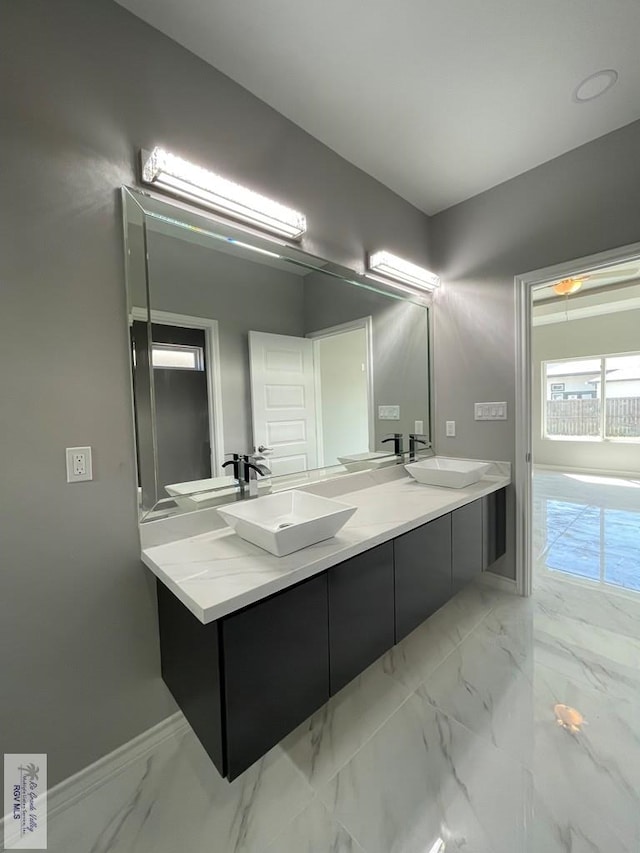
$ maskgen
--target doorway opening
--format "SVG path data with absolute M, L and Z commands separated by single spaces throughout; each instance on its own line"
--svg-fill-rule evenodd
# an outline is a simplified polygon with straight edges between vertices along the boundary
M 316 390 L 316 421 L 319 440 L 320 465 L 338 465 L 347 458 L 375 453 L 375 426 L 373 396 L 372 337 L 372 318 L 369 316 L 347 323 L 315 331 L 307 336 L 313 340 Z
M 620 592 L 640 592 L 640 549 L 637 542 L 640 525 L 640 243 L 516 277 L 517 323 L 516 449 L 517 579 L 520 594 L 531 595 L 534 579 L 568 580 Z
M 138 463 L 138 481 L 143 507 L 150 508 L 160 499 L 209 487 L 221 477 L 224 458 L 219 341 L 217 320 L 152 310 L 149 317 L 146 309 L 133 307 L 131 322 L 134 371 L 134 397 L 146 387 L 153 387 L 153 400 L 138 400 L 134 407 Z M 138 369 L 152 373 L 154 382 L 135 382 Z M 145 353 L 148 345 L 151 356 L 151 365 L 146 364 L 146 356 L 139 365 L 136 352 Z M 141 416 L 150 422 L 141 425 L 137 422 Z M 151 331 L 151 342 L 146 341 Z

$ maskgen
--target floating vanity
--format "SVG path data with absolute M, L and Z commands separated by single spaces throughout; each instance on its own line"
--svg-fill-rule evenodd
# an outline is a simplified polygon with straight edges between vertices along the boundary
M 272 238 L 155 192 L 158 161 L 143 156 L 143 178 L 153 189 L 123 188 L 122 197 L 142 559 L 157 577 L 162 676 L 221 774 L 232 780 L 498 558 L 505 549 L 505 488 L 511 480 L 508 464 L 434 460 L 404 467 L 403 436 L 409 436 L 408 458 L 431 447 L 431 294 L 438 277 L 385 253 L 374 252 L 365 260 L 378 271 L 375 278 L 304 251 L 300 243 Z M 256 500 L 235 500 L 248 492 Z
M 505 550 L 505 487 L 510 483 L 509 466 L 493 462 L 482 480 L 464 488 L 442 488 L 420 484 L 408 476 L 402 465 L 351 475 L 306 489 L 335 498 L 357 509 L 335 537 L 279 558 L 242 539 L 227 526 L 142 550 L 142 560 L 158 578 L 157 584 L 163 677 L 220 773 L 232 781 L 332 696 L 444 604 L 459 589 L 489 567 Z

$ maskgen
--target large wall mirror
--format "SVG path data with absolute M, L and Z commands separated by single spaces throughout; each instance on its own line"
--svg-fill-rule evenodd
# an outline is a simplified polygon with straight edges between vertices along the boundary
M 407 296 L 354 272 L 305 253 L 298 248 L 244 230 L 175 202 L 136 190 L 123 189 L 123 204 L 140 507 L 143 515 L 159 502 L 187 510 L 204 506 L 222 490 L 234 487 L 230 468 L 221 467 L 232 453 L 261 455 L 273 481 L 299 478 L 311 469 L 328 468 L 348 472 L 384 464 L 393 454 L 393 445 L 382 440 L 392 432 L 430 434 L 429 306 L 421 297 Z

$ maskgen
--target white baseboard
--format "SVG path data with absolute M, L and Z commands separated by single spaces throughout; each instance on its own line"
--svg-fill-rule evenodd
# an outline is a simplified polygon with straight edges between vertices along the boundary
M 516 579 L 507 578 L 496 574 L 490 571 L 484 571 L 479 577 L 481 583 L 515 595 L 518 594 Z
M 49 789 L 47 793 L 47 819 L 50 820 L 99 788 L 109 781 L 123 772 L 133 763 L 153 752 L 166 740 L 180 736 L 188 730 L 189 725 L 182 712 L 177 712 L 96 761 Z M 5 827 L 11 823 L 8 816 L 4 816 L 0 822 L 3 832 Z

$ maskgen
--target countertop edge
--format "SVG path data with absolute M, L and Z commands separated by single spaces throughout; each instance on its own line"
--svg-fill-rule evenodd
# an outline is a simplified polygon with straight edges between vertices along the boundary
M 181 586 L 162 569 L 143 548 L 141 555 L 142 562 L 161 582 L 165 584 L 198 620 L 204 624 L 208 624 L 306 580 L 342 562 L 404 534 L 470 503 L 509 485 L 511 481 L 510 476 L 491 476 L 479 482 L 485 487 L 471 495 L 466 494 L 458 500 L 452 500 L 444 506 L 395 525 L 386 530 L 377 533 L 331 554 L 322 556 L 280 577 L 267 580 L 251 589 L 230 597 L 209 607 L 203 607 Z

